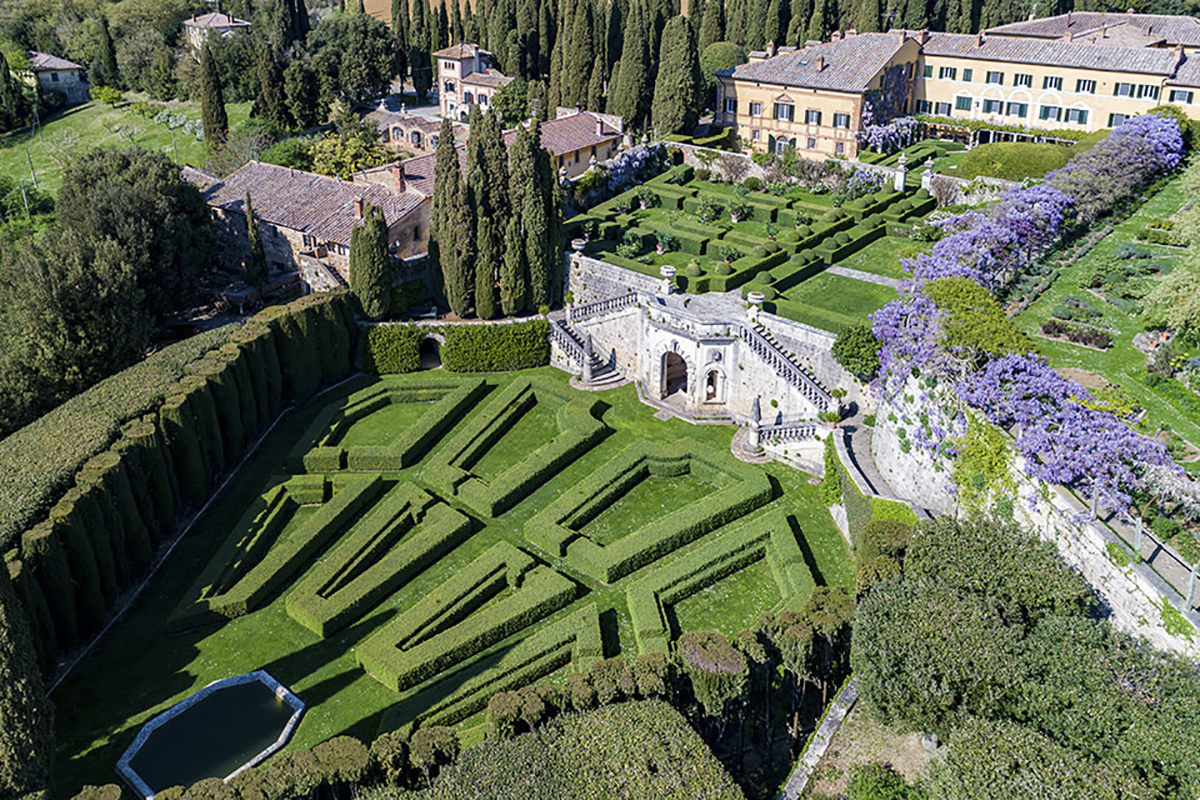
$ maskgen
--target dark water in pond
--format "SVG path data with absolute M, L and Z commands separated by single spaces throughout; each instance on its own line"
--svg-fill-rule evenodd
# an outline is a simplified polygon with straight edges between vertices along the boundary
M 131 766 L 155 792 L 180 784 L 187 785 L 209 777 L 223 778 L 251 759 L 277 739 L 293 712 L 292 707 L 278 699 L 267 686 L 256 681 L 217 690 L 154 731 L 131 761 Z

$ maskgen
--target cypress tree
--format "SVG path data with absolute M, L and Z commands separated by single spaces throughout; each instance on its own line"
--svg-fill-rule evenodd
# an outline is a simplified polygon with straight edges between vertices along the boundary
M 289 47 L 295 39 L 296 25 L 294 0 L 274 0 L 270 13 L 270 42 L 276 49 L 283 50 Z
M 724 31 L 723 4 L 722 0 L 710 0 L 704 6 L 699 38 L 698 48 L 702 52 L 710 45 L 719 41 L 723 41 Z
M 540 6 L 538 18 L 538 36 L 536 76 L 543 79 L 550 71 L 551 57 L 554 41 L 554 24 L 551 14 L 550 3 L 542 2 Z
M 461 222 L 461 206 L 464 195 L 457 150 L 450 121 L 444 118 L 441 129 L 436 154 L 434 188 L 429 255 L 431 262 L 439 267 L 447 300 L 452 311 L 462 318 L 472 305 L 472 288 L 468 264 L 464 261 L 456 224 Z
M 284 93 L 284 85 L 282 72 L 268 44 L 264 42 L 259 46 L 257 56 L 257 70 L 258 85 L 252 115 L 266 119 L 286 129 L 291 123 Z
M 387 315 L 390 310 L 390 302 L 392 283 L 391 267 L 387 241 L 387 224 L 381 208 L 373 207 L 365 208 L 363 224 L 357 225 L 352 233 L 349 279 L 351 290 L 359 302 L 364 314 L 369 318 L 378 319 Z
M 561 89 L 561 105 L 567 107 L 586 104 L 589 81 L 596 59 L 593 37 L 594 25 L 591 0 L 580 0 L 575 10 L 569 46 L 564 54 L 563 73 L 560 83 Z
M 609 112 L 622 117 L 629 129 L 639 129 L 644 125 L 648 111 L 650 90 L 646 15 L 639 2 L 634 2 L 626 21 L 624 43 L 619 69 L 609 93 Z
M 269 269 L 266 254 L 257 219 L 254 213 L 249 192 L 246 193 L 245 200 L 245 213 L 250 254 L 250 258 L 246 268 L 245 279 L 247 284 L 260 289 L 266 284 L 269 277 Z
M 307 7 L 304 0 L 292 0 L 293 10 L 291 17 L 292 19 L 292 31 L 293 41 L 305 41 L 310 30 L 310 25 Z
M 464 41 L 463 36 L 463 21 L 460 6 L 458 0 L 454 0 L 453 7 L 453 11 L 450 17 L 450 39 L 452 43 L 460 43 Z
M 747 0 L 729 0 L 725 15 L 726 19 L 725 40 L 738 44 L 742 49 L 746 49 L 747 33 L 746 17 L 747 13 Z M 804 20 L 807 22 L 807 15 Z
M 763 38 L 767 43 L 782 44 L 783 38 L 786 34 L 785 22 L 782 18 L 782 11 L 783 5 L 781 0 L 768 0 Z
M 409 51 L 409 5 L 408 0 L 392 0 L 390 17 L 392 33 L 396 41 L 397 50 L 406 56 Z
M 584 104 L 585 108 L 598 112 L 602 111 L 604 107 L 604 57 L 599 57 L 594 64 L 588 84 L 587 98 Z
M 224 142 L 228 132 L 228 124 L 220 78 L 209 47 L 207 43 L 201 48 L 200 69 L 200 82 L 202 113 L 202 128 L 205 141 L 212 147 Z
M 6 60 L 0 58 L 0 129 L 5 131 L 14 129 L 23 125 L 25 121 L 26 105 L 20 83 L 13 75 Z
M 99 17 L 99 40 L 95 63 L 89 72 L 89 82 L 96 86 L 107 86 L 117 88 L 121 88 L 121 79 L 116 59 L 114 46 L 105 17 Z
M 47 784 L 54 747 L 53 722 L 53 707 L 45 694 L 28 623 L 5 565 L 0 564 L 0 796 L 20 796 L 43 789 Z
M 527 140 L 533 166 L 533 178 L 528 191 L 523 194 L 521 210 L 529 270 L 529 309 L 534 310 L 552 304 L 556 249 L 551 218 L 551 202 L 555 195 L 554 186 L 556 175 L 548 153 L 540 144 L 540 127 L 534 127 Z
M 477 219 L 475 301 L 476 315 L 481 319 L 491 319 L 495 317 L 497 309 L 496 292 L 497 277 L 502 263 L 502 243 L 499 238 L 500 233 L 495 220 L 486 216 L 482 216 Z
M 824 0 L 816 0 L 815 6 L 806 33 L 806 40 L 824 41 L 826 33 L 826 26 L 824 14 Z
M 623 45 L 622 12 L 620 3 L 615 0 L 608 0 L 605 8 L 603 21 L 604 37 L 604 75 L 611 80 L 614 68 L 620 57 Z
M 704 97 L 704 83 L 700 69 L 695 32 L 690 22 L 685 16 L 677 16 L 668 23 L 662 39 L 659 71 L 656 83 L 652 111 L 652 121 L 659 135 L 690 134 L 697 124 Z
M 446 0 L 441 1 L 436 19 L 435 35 L 431 42 L 431 50 L 437 50 L 443 48 L 449 45 L 450 28 Z
M 560 34 L 559 38 L 552 50 L 550 58 L 548 87 L 547 88 L 547 107 L 545 111 L 547 118 L 555 118 L 555 109 L 561 105 L 562 98 L 563 56 L 562 51 L 566 37 L 566 34 Z
M 519 217 L 515 214 L 509 217 L 505 232 L 504 251 L 500 274 L 500 296 L 503 313 L 507 316 L 515 315 L 524 309 L 526 302 L 528 278 L 528 270 L 521 238 L 521 226 Z
M 764 32 L 767 24 L 767 0 L 749 0 L 748 4 L 746 25 L 747 33 L 746 50 L 762 50 L 765 46 Z
M 414 0 L 412 7 L 412 15 L 409 33 L 409 59 L 413 88 L 419 102 L 424 102 L 434 80 L 429 45 L 428 5 L 427 0 Z
M 854 28 L 859 32 L 876 32 L 880 30 L 880 23 L 882 12 L 880 0 L 858 0 L 855 6 L 852 19 Z

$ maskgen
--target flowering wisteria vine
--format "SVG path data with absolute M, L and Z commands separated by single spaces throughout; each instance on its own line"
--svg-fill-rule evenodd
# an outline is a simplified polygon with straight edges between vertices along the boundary
M 1082 387 L 1057 375 L 1044 360 L 1030 354 L 1005 355 L 971 374 L 941 346 L 943 314 L 921 289 L 927 283 L 945 278 L 966 277 L 993 291 L 1006 285 L 1061 235 L 1064 226 L 1076 218 L 1087 221 L 1134 194 L 1153 177 L 1177 166 L 1182 159 L 1183 142 L 1177 121 L 1167 116 L 1148 115 L 1127 120 L 1096 146 L 1073 157 L 1066 166 L 1046 176 L 1046 182 L 1012 190 L 985 213 L 970 211 L 936 223 L 943 233 L 930 252 L 901 262 L 908 276 L 898 297 L 870 317 L 874 334 L 880 341 L 880 370 L 875 386 L 881 397 L 892 401 L 913 374 L 941 376 L 952 381 L 954 399 L 979 408 L 997 425 L 1016 426 L 1017 448 L 1026 458 L 1027 470 L 1035 477 L 1051 482 L 1083 484 L 1106 507 L 1125 509 L 1130 501 L 1127 489 L 1140 486 L 1139 465 L 1164 465 L 1172 463 L 1162 444 L 1137 434 L 1111 412 L 1086 407 L 1081 401 L 1093 399 Z M 943 449 L 935 436 L 919 443 L 930 449 Z

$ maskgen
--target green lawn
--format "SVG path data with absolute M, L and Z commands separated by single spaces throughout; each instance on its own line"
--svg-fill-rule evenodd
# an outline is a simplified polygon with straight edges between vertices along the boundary
M 115 762 L 145 721 L 213 680 L 262 668 L 298 693 L 309 707 L 289 746 L 306 747 L 344 732 L 368 740 L 383 726 L 398 726 L 452 690 L 457 681 L 483 670 L 523 633 L 504 641 L 448 679 L 396 695 L 362 671 L 353 647 L 499 540 L 526 546 L 522 527 L 531 516 L 637 440 L 672 443 L 683 439 L 727 459 L 733 427 L 693 426 L 679 420 L 658 421 L 629 386 L 600 394 L 605 404 L 602 420 L 613 432 L 498 519 L 481 518 L 453 499 L 449 504 L 477 519 L 474 533 L 450 553 L 419 574 L 356 623 L 323 640 L 298 624 L 287 615 L 284 599 L 294 580 L 257 611 L 216 626 L 171 635 L 165 628 L 168 617 L 249 505 L 282 476 L 279 472 L 290 449 L 322 407 L 317 403 L 287 415 L 172 555 L 125 618 L 97 646 L 54 694 L 59 753 L 55 778 L 59 792 L 70 797 L 83 784 L 111 783 Z M 807 475 L 776 463 L 764 466 L 776 488 L 774 501 L 734 524 L 755 525 L 762 516 L 780 510 L 791 518 L 807 561 L 817 582 L 853 588 L 854 578 L 849 551 Z M 694 602 L 678 604 L 676 619 L 734 632 L 779 600 L 768 570 L 748 568 L 715 585 Z M 640 572 L 609 586 L 596 583 L 554 559 L 551 565 L 580 584 L 578 603 L 595 603 L 601 615 L 606 655 L 635 651 L 623 587 Z M 613 508 L 612 535 L 702 495 L 705 487 L 685 477 L 656 481 Z M 546 434 L 544 420 L 527 413 L 527 424 L 500 439 L 491 469 L 502 468 L 501 456 L 514 461 Z M 420 463 L 391 477 L 419 481 L 426 466 L 437 461 L 451 434 L 445 434 Z M 363 377 L 321 400 L 334 403 L 372 381 Z M 479 715 L 462 723 L 468 742 L 480 736 Z M 550 368 L 533 372 L 565 385 L 568 377 Z M 361 441 L 373 429 L 365 419 L 351 431 Z M 486 403 L 486 399 L 451 430 L 460 430 Z M 503 386 L 515 375 L 489 375 L 488 381 Z M 685 558 L 704 538 L 667 558 Z M 389 411 L 393 424 L 404 425 L 407 414 Z M 384 379 L 400 383 L 424 377 L 418 374 Z
M 159 150 L 173 158 L 171 129 L 133 113 L 128 101 L 113 107 L 92 101 L 69 109 L 44 121 L 39 134 L 31 135 L 28 129 L 0 137 L 0 174 L 30 180 L 30 161 L 40 189 L 56 195 L 61 183 L 61 162 L 64 155 L 100 146 L 128 146 L 134 143 L 148 150 Z M 182 131 L 176 131 L 175 138 L 179 163 L 203 167 L 207 160 L 207 145 Z M 230 128 L 248 118 L 251 103 L 227 104 Z M 174 102 L 168 105 L 174 111 L 195 119 L 200 118 L 200 105 L 192 102 Z
M 896 297 L 896 290 L 889 287 L 823 272 L 786 291 L 775 303 L 776 313 L 789 319 L 836 333 L 846 326 L 865 321 L 866 317 Z
M 871 243 L 861 250 L 841 261 L 839 266 L 888 277 L 899 278 L 904 277 L 897 254 L 901 251 L 921 244 L 911 239 L 900 237 L 886 236 Z
M 1166 427 L 1195 446 L 1200 447 L 1200 415 L 1191 415 L 1142 383 L 1146 356 L 1131 345 L 1133 336 L 1145 328 L 1139 318 L 1121 311 L 1080 287 L 1080 280 L 1093 266 L 1106 262 L 1118 246 L 1135 241 L 1135 234 L 1152 218 L 1168 218 L 1187 200 L 1180 179 L 1176 179 L 1147 201 L 1137 212 L 1121 223 L 1088 254 L 1073 265 L 1062 269 L 1056 282 L 1024 312 L 1016 318 L 1017 326 L 1033 335 L 1051 316 L 1051 309 L 1069 295 L 1085 298 L 1103 313 L 1098 322 L 1115 330 L 1112 347 L 1103 352 L 1064 342 L 1036 339 L 1038 351 L 1047 357 L 1054 367 L 1084 369 L 1098 374 L 1111 383 L 1118 385 L 1147 410 L 1147 423 L 1153 428 Z M 1160 259 L 1181 262 L 1184 252 L 1174 248 L 1156 247 Z

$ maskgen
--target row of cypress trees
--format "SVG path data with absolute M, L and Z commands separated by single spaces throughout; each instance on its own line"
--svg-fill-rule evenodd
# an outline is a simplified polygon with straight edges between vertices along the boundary
M 508 151 L 496 112 L 483 113 L 476 107 L 472 109 L 470 138 L 466 148 L 464 169 L 449 121 L 443 122 L 437 149 L 429 251 L 430 263 L 440 271 L 447 300 L 452 311 L 461 318 L 471 314 L 487 320 L 501 313 L 510 316 L 552 305 L 561 299 L 561 259 L 563 244 L 560 188 L 549 153 L 541 146 L 539 125 L 518 126 Z

